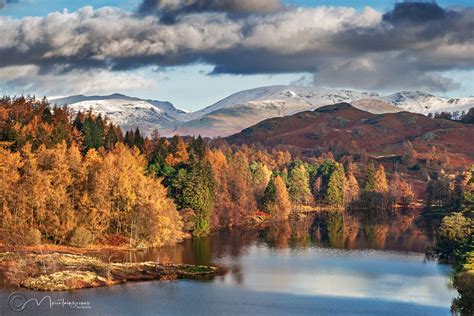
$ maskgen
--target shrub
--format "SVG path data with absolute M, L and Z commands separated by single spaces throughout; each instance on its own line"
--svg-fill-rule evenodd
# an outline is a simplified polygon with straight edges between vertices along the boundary
M 75 247 L 86 247 L 90 245 L 93 241 L 93 236 L 91 232 L 87 229 L 83 227 L 78 227 L 73 233 L 71 238 L 70 241 L 70 245 L 71 245 Z
M 31 228 L 27 230 L 25 234 L 24 241 L 25 245 L 30 246 L 36 246 L 41 244 L 41 233 L 38 229 L 34 228 Z

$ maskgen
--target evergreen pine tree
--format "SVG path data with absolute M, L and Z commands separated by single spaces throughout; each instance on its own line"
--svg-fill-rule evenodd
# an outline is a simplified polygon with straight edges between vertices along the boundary
M 48 123 L 48 124 L 52 124 L 53 120 L 53 116 L 49 107 L 45 107 L 42 114 L 42 121 Z
M 386 193 L 390 190 L 389 189 L 387 178 L 385 172 L 385 170 L 382 164 L 380 164 L 377 169 L 375 175 L 375 183 L 376 191 L 380 193 Z
M 215 183 L 210 164 L 196 161 L 192 163 L 190 171 L 183 184 L 182 197 L 182 204 L 183 208 L 192 208 L 196 213 L 196 219 L 194 231 L 194 235 L 201 235 L 209 233 L 210 227 L 211 213 L 214 206 L 214 197 Z
M 107 131 L 105 135 L 104 143 L 104 147 L 108 150 L 112 150 L 117 142 L 118 142 L 118 138 L 113 125 L 111 124 L 110 124 L 107 129 Z
M 312 199 L 310 187 L 309 182 L 309 177 L 306 169 L 303 164 L 299 164 L 291 170 L 288 181 L 289 185 L 289 191 L 291 199 L 294 205 L 306 205 L 311 203 Z
M 377 190 L 376 177 L 376 167 L 374 162 L 370 161 L 367 166 L 366 178 L 364 188 L 364 192 L 376 192 Z
M 125 144 L 130 147 L 133 147 L 135 144 L 135 138 L 134 133 L 131 129 L 130 131 L 126 131 L 125 138 Z
M 325 198 L 326 203 L 332 206 L 340 207 L 344 205 L 345 181 L 345 173 L 342 164 L 336 163 L 336 167 L 330 176 L 326 193 Z
M 79 111 L 76 116 L 73 122 L 73 126 L 80 132 L 82 130 L 83 124 L 81 117 L 84 115 Z
M 133 140 L 134 145 L 138 147 L 141 150 L 139 151 L 143 151 L 144 141 L 144 139 L 140 132 L 139 128 L 137 127 L 134 134 L 134 142 Z

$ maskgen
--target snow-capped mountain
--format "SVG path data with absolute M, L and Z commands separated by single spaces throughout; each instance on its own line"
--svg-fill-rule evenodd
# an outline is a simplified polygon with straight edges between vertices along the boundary
M 186 122 L 178 125 L 177 131 L 182 134 L 199 134 L 210 137 L 221 136 L 228 136 L 268 118 L 285 116 L 294 114 L 298 112 L 312 110 L 326 105 L 344 102 L 354 103 L 356 107 L 370 112 L 377 113 L 397 112 L 402 110 L 394 106 L 384 103 L 376 93 L 371 93 L 346 90 L 336 90 L 310 87 L 278 85 L 245 90 L 234 94 L 204 109 L 189 114 Z
M 426 114 L 440 112 L 457 112 L 467 111 L 472 107 L 474 107 L 474 97 L 456 98 L 450 99 L 436 96 L 426 93 L 418 91 L 411 92 L 409 91 L 403 91 L 381 98 L 386 102 L 392 104 L 405 110 L 411 112 Z
M 183 135 L 200 135 L 209 137 L 226 136 L 236 133 L 263 120 L 273 117 L 287 116 L 302 111 L 312 110 L 326 105 L 344 102 L 351 103 L 357 108 L 376 114 L 406 111 L 425 114 L 444 111 L 450 112 L 465 111 L 474 106 L 474 97 L 451 99 L 444 98 L 421 92 L 401 92 L 386 96 L 381 96 L 376 93 L 308 87 L 279 85 L 258 88 L 242 91 L 225 98 L 210 106 L 198 111 L 189 113 L 175 108 L 171 103 L 167 102 L 140 99 L 118 94 L 106 96 L 76 96 L 51 99 L 52 104 L 62 105 L 67 104 L 73 112 L 90 110 L 107 118 L 127 130 L 139 127 L 144 133 L 149 133 L 156 127 L 163 136 L 170 136 L 177 133 Z
M 300 111 L 319 107 L 325 105 L 343 102 L 349 102 L 362 99 L 368 99 L 377 98 L 378 94 L 374 93 L 360 92 L 348 90 L 335 90 L 320 88 L 296 86 L 276 85 L 241 91 L 229 96 L 214 104 L 201 110 L 195 112 L 190 116 L 197 118 L 215 111 L 240 105 L 247 104 L 251 106 L 270 106 L 283 107 L 290 114 Z
M 106 96 L 87 96 L 79 95 L 68 97 L 50 99 L 51 103 L 60 106 L 67 104 L 73 113 L 82 112 L 86 112 L 92 110 L 95 114 L 99 114 L 117 124 L 125 130 L 133 129 L 138 127 L 146 133 L 151 132 L 154 128 L 166 130 L 170 132 L 175 129 L 176 123 L 181 117 L 186 115 L 186 112 L 175 108 L 170 102 L 166 102 L 153 100 L 145 100 L 127 96 L 120 94 L 113 94 Z

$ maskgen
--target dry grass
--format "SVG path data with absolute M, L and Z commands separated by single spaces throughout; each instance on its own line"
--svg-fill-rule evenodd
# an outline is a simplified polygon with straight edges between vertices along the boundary
M 8 283 L 34 290 L 49 291 L 58 291 L 97 287 L 121 283 L 129 281 L 160 280 L 171 280 L 185 278 L 208 278 L 225 273 L 226 269 L 207 266 L 199 266 L 180 264 L 161 264 L 157 262 L 127 263 L 108 263 L 98 259 L 86 256 L 71 254 L 52 253 L 50 254 L 29 254 L 22 256 L 4 255 L 7 265 L 5 275 Z

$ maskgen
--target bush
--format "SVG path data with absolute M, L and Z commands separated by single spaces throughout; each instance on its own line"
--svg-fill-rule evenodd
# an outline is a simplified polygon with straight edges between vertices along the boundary
M 24 244 L 28 246 L 36 246 L 41 244 L 41 233 L 38 229 L 34 228 L 30 228 L 30 229 L 26 231 L 24 239 Z
M 83 227 L 78 227 L 74 231 L 70 240 L 70 245 L 76 247 L 86 247 L 90 245 L 93 241 L 93 236 L 91 232 L 87 229 Z

